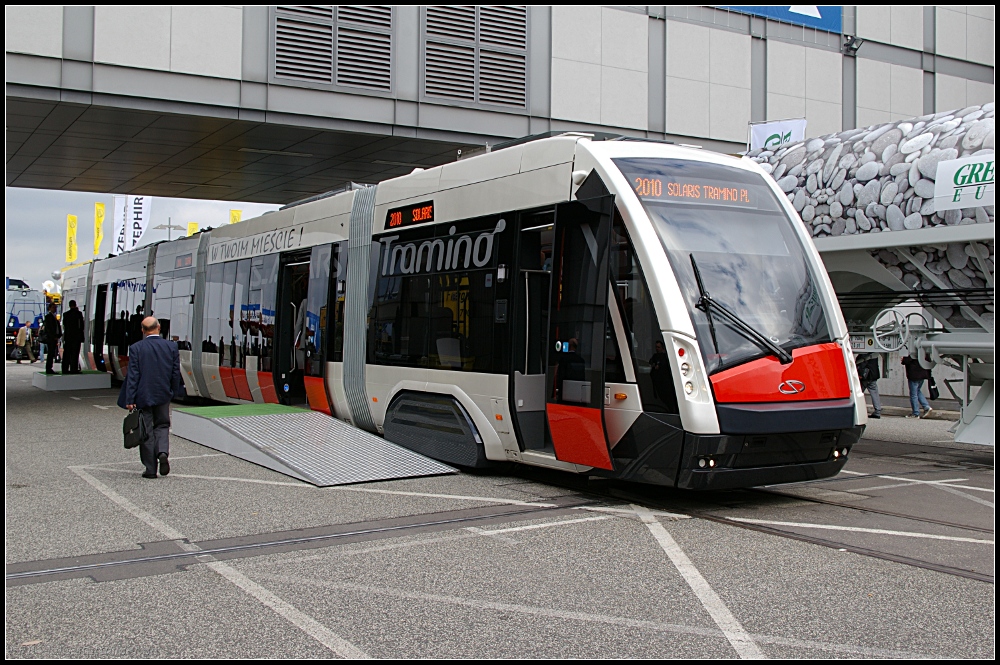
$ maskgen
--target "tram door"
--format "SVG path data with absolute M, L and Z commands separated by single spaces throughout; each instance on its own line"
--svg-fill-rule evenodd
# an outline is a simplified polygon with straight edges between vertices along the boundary
M 513 299 L 516 304 L 511 319 L 513 337 L 512 352 L 513 416 L 520 440 L 526 450 L 553 452 L 551 439 L 547 433 L 545 418 L 545 383 L 546 373 L 549 300 L 551 285 L 552 240 L 554 231 L 554 211 L 549 211 L 520 215 L 517 245 L 517 274 L 515 278 Z
M 560 460 L 603 469 L 613 469 L 610 450 L 603 423 L 605 392 L 604 378 L 609 284 L 608 268 L 614 196 L 609 195 L 561 204 L 556 207 L 553 241 L 545 387 L 545 415 L 556 457 Z
M 305 351 L 306 347 L 305 324 L 310 267 L 310 251 L 282 254 L 276 311 L 276 340 L 274 346 L 274 384 L 279 399 L 283 404 L 298 405 L 307 403 L 305 383 L 306 364 Z

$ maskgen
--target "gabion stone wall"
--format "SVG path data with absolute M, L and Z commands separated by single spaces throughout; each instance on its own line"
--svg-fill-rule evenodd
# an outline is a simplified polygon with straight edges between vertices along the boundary
M 811 226 L 814 237 L 922 228 L 930 226 L 993 222 L 993 207 L 933 212 L 934 181 L 938 162 L 968 156 L 994 153 L 994 103 L 950 111 L 814 138 L 775 150 L 755 150 L 747 154 L 768 171 L 787 195 L 804 221 Z
M 747 154 L 775 179 L 815 238 L 994 222 L 994 205 L 936 212 L 933 205 L 934 182 L 938 162 L 968 156 L 993 155 L 995 146 L 994 103 L 816 137 L 774 150 L 754 150 Z M 993 279 L 995 241 L 977 243 L 957 243 L 911 247 L 907 251 L 933 278 L 892 250 L 875 250 L 871 254 L 913 290 L 943 290 L 981 288 Z M 954 307 L 940 306 L 937 311 L 954 327 L 978 326 L 984 320 L 992 330 L 994 305 L 977 305 L 961 311 L 957 299 Z M 990 280 L 982 271 L 989 270 Z M 970 319 L 970 309 L 977 315 Z

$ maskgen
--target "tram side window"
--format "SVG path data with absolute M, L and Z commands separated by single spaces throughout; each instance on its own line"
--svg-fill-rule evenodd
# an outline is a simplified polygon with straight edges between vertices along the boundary
M 220 263 L 208 266 L 206 277 L 206 287 L 205 310 L 202 338 L 202 352 L 207 353 L 219 353 L 220 334 L 222 327 L 223 303 L 223 278 L 224 264 Z
M 374 259 L 379 270 L 369 321 L 368 363 L 479 372 L 504 372 L 503 351 L 495 346 L 497 273 L 499 240 L 494 238 L 506 228 L 499 215 L 448 226 L 444 225 L 394 237 L 380 243 L 381 249 Z
M 155 276 L 153 284 L 154 284 L 151 302 L 151 308 L 150 315 L 155 316 L 160 324 L 160 335 L 166 339 L 171 339 L 172 305 L 172 294 L 174 283 L 174 279 L 170 276 L 163 277 Z
M 223 265 L 221 292 L 221 303 L 219 340 L 220 366 L 232 367 L 231 359 L 235 344 L 233 335 L 234 305 L 234 296 L 237 267 L 237 262 L 228 262 Z
M 254 325 L 251 323 L 251 334 L 257 336 L 253 347 L 259 359 L 259 371 L 272 371 L 272 362 L 274 338 L 277 277 L 279 262 L 278 254 L 254 258 L 251 268 L 251 322 L 256 321 L 257 333 L 253 332 Z M 255 316 L 253 307 L 257 307 Z
M 620 214 L 616 208 L 612 233 L 611 274 L 617 288 L 617 296 L 626 330 L 626 335 L 633 361 L 643 407 L 646 411 L 675 414 L 679 412 L 676 393 L 662 335 L 642 270 Z
M 333 255 L 331 288 L 335 292 L 330 296 L 331 322 L 328 330 L 329 356 L 329 362 L 343 362 L 343 347 L 344 311 L 346 291 L 347 242 L 341 242 L 333 244 Z
M 248 325 L 247 316 L 251 262 L 250 258 L 234 262 L 236 267 L 234 275 L 233 302 L 231 309 L 231 324 L 230 351 L 227 355 L 228 365 L 232 367 L 245 367 L 246 345 Z
M 304 338 L 303 345 L 306 351 L 305 375 L 310 376 L 322 376 L 326 344 L 324 336 L 327 332 L 329 291 L 332 247 L 328 244 L 313 247 L 310 254 L 308 293 L 307 291 Z
M 191 276 L 192 268 L 182 270 L 176 271 L 172 289 L 172 295 L 170 312 L 171 324 L 171 330 L 169 338 L 177 342 L 180 350 L 192 350 L 191 332 L 193 304 L 193 280 Z

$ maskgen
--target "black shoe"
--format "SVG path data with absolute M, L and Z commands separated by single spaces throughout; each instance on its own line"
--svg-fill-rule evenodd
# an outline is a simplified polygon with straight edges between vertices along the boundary
M 881 418 L 880 414 L 874 413 L 868 416 L 871 419 L 879 419 Z
M 170 470 L 167 453 L 162 453 L 158 456 L 159 462 L 159 472 L 161 476 L 166 476 L 169 474 Z
M 143 473 L 141 477 L 149 479 L 154 479 L 157 477 L 155 473 L 149 474 L 151 473 Z

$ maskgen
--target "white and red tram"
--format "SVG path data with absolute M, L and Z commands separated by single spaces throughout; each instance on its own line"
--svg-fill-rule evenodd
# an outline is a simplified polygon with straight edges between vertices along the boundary
M 794 209 L 771 179 L 749 160 L 660 143 L 569 135 L 529 141 L 479 156 L 288 206 L 277 212 L 172 242 L 161 243 L 66 272 L 64 296 L 83 304 L 88 322 L 85 364 L 123 376 L 142 313 L 158 316 L 165 336 L 179 343 L 187 394 L 223 403 L 301 403 L 439 460 L 472 468 L 508 461 L 684 488 L 730 488 L 814 479 L 838 474 L 866 422 L 865 404 L 850 352 L 846 326 L 822 263 Z

